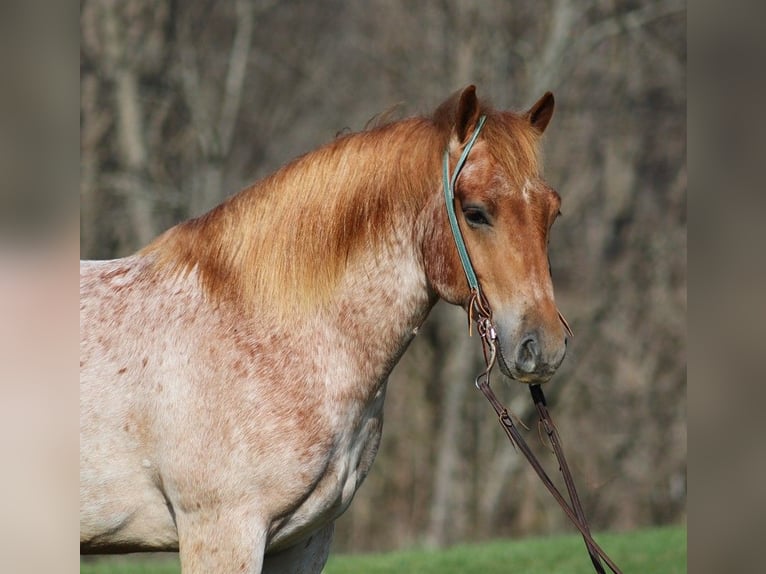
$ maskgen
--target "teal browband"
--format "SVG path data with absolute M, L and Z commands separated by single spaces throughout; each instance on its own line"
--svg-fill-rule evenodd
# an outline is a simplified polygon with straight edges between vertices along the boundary
M 477 126 L 462 153 L 450 179 L 449 172 L 449 149 L 445 150 L 443 166 L 443 185 L 448 217 L 460 259 L 471 291 L 478 295 L 480 291 L 479 284 L 468 254 L 458 223 L 455 210 L 454 193 L 455 184 L 461 170 L 486 120 L 486 116 L 482 115 L 479 119 Z

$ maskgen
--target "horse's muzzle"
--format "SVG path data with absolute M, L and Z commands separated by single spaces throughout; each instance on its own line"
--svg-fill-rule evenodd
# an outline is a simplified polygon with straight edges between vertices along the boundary
M 507 376 L 522 383 L 539 384 L 546 382 L 551 378 L 563 361 L 566 353 L 567 336 L 564 336 L 560 344 L 545 344 L 538 332 L 533 331 L 525 334 L 510 352 L 505 345 L 502 336 L 499 341 L 499 365 L 502 372 Z

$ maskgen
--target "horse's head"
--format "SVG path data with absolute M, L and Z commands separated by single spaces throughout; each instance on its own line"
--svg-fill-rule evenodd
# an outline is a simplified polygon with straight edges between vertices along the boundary
M 482 291 L 491 307 L 499 341 L 500 366 L 505 374 L 521 382 L 540 383 L 548 381 L 561 363 L 566 352 L 567 330 L 555 304 L 547 250 L 550 229 L 559 212 L 560 196 L 540 178 L 537 161 L 537 142 L 553 114 L 554 97 L 548 92 L 523 115 L 481 109 L 472 85 L 461 93 L 459 98 L 448 101 L 436 112 L 435 121 L 448 122 L 451 126 L 448 148 L 450 174 L 477 126 L 481 115 L 486 114 L 487 119 L 460 172 L 454 185 L 455 207 L 458 224 Z M 442 216 L 435 217 L 435 228 L 429 236 L 440 244 L 425 246 L 426 273 L 433 287 L 440 296 L 449 302 L 467 307 L 471 295 L 442 204 Z

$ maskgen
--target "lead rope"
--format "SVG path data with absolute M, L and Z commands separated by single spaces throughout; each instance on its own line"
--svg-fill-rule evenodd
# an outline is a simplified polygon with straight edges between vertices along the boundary
M 579 497 L 576 490 L 575 484 L 564 455 L 557 429 L 550 416 L 542 389 L 539 385 L 530 385 L 530 393 L 537 409 L 540 421 L 543 425 L 556 455 L 569 495 L 572 507 L 582 526 L 590 534 L 586 517 Z M 605 574 L 597 553 L 588 540 L 584 537 L 585 543 L 592 562 L 596 571 L 600 574 Z
M 539 385 L 530 385 L 530 391 L 542 425 L 545 429 L 555 453 L 572 503 L 571 507 L 551 480 L 515 425 L 507 409 L 497 398 L 490 386 L 490 375 L 497 359 L 497 336 L 493 325 L 491 308 L 480 287 L 458 225 L 454 204 L 454 189 L 459 173 L 479 135 L 486 118 L 482 114 L 472 135 L 460 156 L 451 177 L 449 167 L 449 149 L 445 150 L 443 164 L 443 188 L 450 226 L 471 293 L 468 305 L 469 335 L 474 320 L 481 340 L 486 369 L 475 378 L 475 385 L 483 393 L 494 409 L 502 426 L 512 445 L 523 453 L 546 487 L 581 534 L 584 540 L 593 565 L 598 574 L 605 574 L 600 558 L 604 560 L 614 574 L 623 574 L 616 565 L 592 538 L 572 476 L 565 458 L 558 433 L 548 410 L 542 390 Z M 563 316 L 558 314 L 569 335 L 572 331 Z
M 538 475 L 543 483 L 559 504 L 569 519 L 580 532 L 584 540 L 596 572 L 605 574 L 600 558 L 604 561 L 614 574 L 623 574 L 619 568 L 591 536 L 574 482 L 563 452 L 558 434 L 546 406 L 544 396 L 539 385 L 531 385 L 530 390 L 542 423 L 551 441 L 572 502 L 570 506 L 550 478 L 530 448 L 514 423 L 507 409 L 496 396 L 490 386 L 490 375 L 496 361 L 497 353 L 496 333 L 489 315 L 484 314 L 477 305 L 473 312 L 477 314 L 476 320 L 477 330 L 480 336 L 486 365 L 485 370 L 476 377 L 475 384 L 488 400 L 497 414 L 500 424 L 514 447 L 522 452 Z M 470 299 L 472 307 L 479 298 L 475 295 Z

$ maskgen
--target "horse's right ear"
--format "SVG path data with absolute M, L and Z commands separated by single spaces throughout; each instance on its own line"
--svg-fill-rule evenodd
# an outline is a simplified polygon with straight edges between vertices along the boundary
M 480 113 L 478 100 L 476 94 L 476 89 L 475 85 L 469 85 L 461 92 L 459 99 L 455 119 L 455 130 L 458 141 L 461 145 L 467 142 L 475 128 L 478 122 Z

